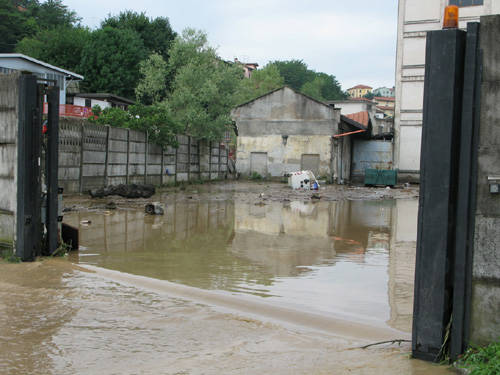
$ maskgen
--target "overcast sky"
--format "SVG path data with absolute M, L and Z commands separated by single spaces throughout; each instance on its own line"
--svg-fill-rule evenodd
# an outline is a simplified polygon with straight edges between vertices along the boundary
M 397 0 L 370 0 L 309 0 L 184 0 L 178 1 L 138 0 L 64 0 L 65 4 L 83 18 L 83 24 L 96 28 L 107 14 L 116 14 L 123 10 L 144 11 L 150 17 L 168 17 L 174 30 L 179 32 L 188 27 L 204 30 L 207 34 L 211 45 L 218 48 L 219 55 L 226 60 L 238 59 L 245 62 L 257 62 L 261 67 L 272 60 L 302 59 L 312 69 L 335 75 L 344 90 L 357 84 L 366 84 L 375 88 L 381 86 L 393 86 L 394 80 L 397 22 Z

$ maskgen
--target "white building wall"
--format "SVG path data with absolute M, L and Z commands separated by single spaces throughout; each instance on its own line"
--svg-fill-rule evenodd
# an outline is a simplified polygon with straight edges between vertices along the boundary
M 95 105 L 99 105 L 101 109 L 111 107 L 111 103 L 104 101 L 95 99 L 91 99 L 91 107 L 94 107 Z M 77 97 L 75 95 L 73 104 L 79 106 L 85 106 L 85 98 Z
M 396 70 L 395 137 L 394 159 L 395 167 L 400 170 L 400 175 L 412 176 L 416 178 L 420 169 L 420 143 L 421 137 L 425 63 L 426 33 L 428 31 L 441 29 L 445 7 L 449 4 L 449 0 L 399 0 Z M 459 24 L 460 28 L 466 28 L 467 22 L 478 22 L 481 15 L 500 13 L 500 0 L 484 0 L 484 5 L 478 6 L 461 7 L 459 11 L 460 20 Z

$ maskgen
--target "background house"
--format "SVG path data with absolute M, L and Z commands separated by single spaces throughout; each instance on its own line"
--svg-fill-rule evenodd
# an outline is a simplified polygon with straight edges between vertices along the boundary
M 112 94 L 106 93 L 80 93 L 76 94 L 70 94 L 68 97 L 68 101 L 71 101 L 73 105 L 74 105 L 92 108 L 96 105 L 99 105 L 103 109 L 110 107 L 116 108 L 115 107 L 127 110 L 129 105 L 135 104 L 136 103 L 132 100 Z
M 257 173 L 263 176 L 280 177 L 289 172 L 307 169 L 313 171 L 316 176 L 326 176 L 330 178 L 336 178 L 338 174 L 337 154 L 337 144 L 332 137 L 339 132 L 340 116 L 340 111 L 326 104 L 310 98 L 287 87 L 283 87 L 237 107 L 232 112 L 232 116 L 236 123 L 238 133 L 237 146 L 236 168 L 239 173 L 246 176 Z
M 390 117 L 394 117 L 394 112 L 395 98 L 393 97 L 387 97 L 377 96 L 372 99 L 377 103 L 377 109 L 381 110 L 384 114 L 385 116 Z
M 424 81 L 425 73 L 425 58 L 426 32 L 441 29 L 443 20 L 445 5 L 459 5 L 459 27 L 465 29 L 467 22 L 479 22 L 479 16 L 500 13 L 500 1 L 494 0 L 399 0 L 396 77 L 395 128 L 395 142 L 394 157 L 395 167 L 399 169 L 399 178 L 411 180 L 418 180 L 419 176 Z
M 72 81 L 78 81 L 83 80 L 83 76 L 75 73 L 49 64 L 26 55 L 14 53 L 5 53 L 0 55 L 0 73 L 9 73 L 13 71 L 24 71 L 32 73 L 42 79 L 46 79 L 49 86 L 56 85 L 60 87 L 60 104 L 66 104 L 66 92 L 68 84 Z
M 386 87 L 380 87 L 378 88 L 373 90 L 373 94 L 376 96 L 383 97 L 394 97 L 395 92 L 395 88 L 394 87 L 390 88 Z
M 348 94 L 353 98 L 361 98 L 367 94 L 372 92 L 372 87 L 365 85 L 360 84 L 362 85 L 357 85 L 351 88 L 347 89 Z

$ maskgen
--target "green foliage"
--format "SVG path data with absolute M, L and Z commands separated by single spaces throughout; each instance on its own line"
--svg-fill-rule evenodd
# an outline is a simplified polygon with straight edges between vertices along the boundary
M 77 25 L 81 19 L 81 18 L 77 16 L 76 12 L 69 10 L 67 6 L 62 3 L 62 0 L 46 0 L 45 2 L 33 1 L 26 2 L 26 7 L 30 16 L 34 18 L 39 29 L 40 30 L 47 30 L 60 27 L 64 27 L 69 28 Z
M 485 347 L 477 347 L 468 349 L 459 362 L 459 366 L 467 369 L 470 371 L 469 375 L 487 375 L 500 374 L 500 341 L 495 342 Z
M 81 62 L 79 71 L 84 75 L 85 80 L 82 85 L 84 90 L 91 92 L 107 92 L 126 97 L 131 98 L 135 96 L 134 88 L 136 87 L 139 79 L 139 64 L 146 56 L 147 52 L 141 39 L 136 32 L 129 29 L 118 29 L 110 27 L 104 27 L 104 28 L 93 32 L 88 42 L 83 49 Z
M 115 16 L 110 16 L 101 23 L 101 28 L 110 27 L 121 29 L 128 29 L 137 32 L 149 54 L 156 53 L 162 56 L 164 60 L 168 60 L 170 48 L 177 34 L 172 29 L 168 19 L 164 17 L 158 17 L 154 19 L 148 18 L 144 12 L 140 13 L 129 11 L 125 11 Z
M 236 101 L 238 105 L 254 99 L 273 90 L 284 86 L 284 80 L 276 66 L 272 64 L 268 64 L 262 69 L 254 71 L 249 79 L 242 79 L 239 86 Z
M 320 101 L 324 101 L 326 100 L 323 95 L 322 90 L 322 89 L 325 84 L 325 79 L 322 77 L 315 77 L 313 81 L 309 82 L 306 82 L 303 86 L 301 90 L 302 93 Z
M 370 99 L 370 100 L 374 98 L 376 96 L 373 93 L 369 92 L 363 96 L 363 98 Z
M 54 29 L 39 31 L 34 37 L 26 37 L 17 44 L 16 51 L 65 69 L 78 72 L 81 69 L 80 64 L 83 48 L 86 43 L 90 39 L 91 33 L 89 29 L 81 27 L 70 28 L 66 27 L 59 27 Z
M 277 67 L 284 80 L 285 85 L 321 101 L 330 100 L 337 100 L 346 98 L 346 94 L 341 89 L 340 85 L 334 76 L 323 73 L 319 73 L 309 69 L 306 63 L 301 60 L 290 60 L 288 61 L 274 61 L 271 64 Z
M 150 57 L 139 64 L 139 70 L 142 77 L 141 78 L 135 90 L 137 100 L 144 104 L 151 104 L 160 102 L 166 97 L 167 91 L 167 64 L 161 55 L 154 53 L 149 56 Z
M 36 29 L 36 24 L 29 19 L 25 13 L 18 10 L 11 0 L 0 0 L 0 53 L 8 53 L 13 52 L 18 41 L 24 37 L 33 33 Z
M 6 248 L 0 247 L 0 258 L 4 259 L 6 262 L 11 263 L 19 263 L 21 262 L 21 258 L 17 257 L 13 252 L 12 248 Z
M 25 37 L 31 37 L 41 31 L 62 27 L 69 28 L 74 27 L 81 20 L 74 11 L 69 10 L 67 6 L 63 5 L 61 0 L 48 0 L 44 2 L 40 2 L 37 0 L 15 1 L 9 0 L 0 0 L 0 53 L 8 53 L 14 51 L 17 43 Z
M 252 180 L 262 180 L 263 178 L 259 173 L 254 171 L 255 172 L 253 172 L 249 175 L 249 179 Z
M 314 80 L 315 76 L 315 72 L 308 69 L 307 64 L 300 60 L 290 60 L 288 61 L 275 61 L 270 63 L 277 67 L 281 75 L 284 79 L 285 85 L 289 86 L 297 91 L 300 91 L 302 87 L 306 82 L 310 82 Z
M 170 52 L 170 58 L 168 64 L 168 70 L 174 77 L 172 89 L 165 103 L 175 122 L 184 125 L 184 133 L 200 139 L 217 140 L 221 138 L 228 124 L 231 124 L 230 112 L 236 103 L 236 93 L 243 75 L 242 67 L 222 61 L 217 55 L 215 49 L 208 45 L 205 33 L 191 29 L 186 29 L 175 41 Z
M 182 132 L 182 128 L 172 118 L 167 109 L 163 104 L 158 104 L 147 106 L 141 104 L 130 106 L 127 112 L 119 108 L 107 108 L 102 110 L 97 106 L 93 107 L 94 118 L 90 118 L 89 121 L 94 123 L 143 131 L 147 131 L 150 141 L 164 147 L 170 145 L 177 146 L 176 135 Z

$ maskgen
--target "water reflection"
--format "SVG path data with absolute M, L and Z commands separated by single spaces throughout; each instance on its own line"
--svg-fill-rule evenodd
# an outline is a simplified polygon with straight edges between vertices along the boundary
M 145 216 L 143 212 L 132 210 L 120 210 L 103 214 L 83 212 L 69 215 L 64 220 L 80 228 L 82 249 L 75 260 L 79 262 L 176 282 L 206 289 L 216 289 L 265 297 L 270 301 L 295 308 L 347 316 L 355 319 L 376 321 L 406 331 L 410 328 L 416 229 L 417 201 L 349 201 L 310 203 L 300 202 L 273 203 L 258 205 L 226 201 L 179 203 L 168 205 L 164 217 Z M 91 220 L 90 226 L 80 225 L 81 220 Z

